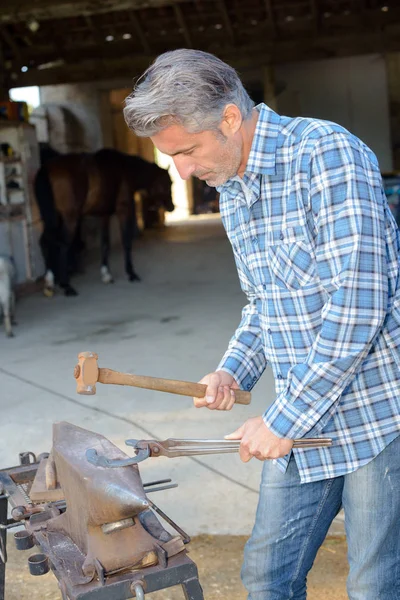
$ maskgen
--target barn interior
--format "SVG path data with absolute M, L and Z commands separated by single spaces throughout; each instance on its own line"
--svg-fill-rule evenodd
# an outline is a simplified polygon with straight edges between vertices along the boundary
M 0 0 L 0 256 L 11 256 L 15 265 L 17 298 L 15 339 L 7 339 L 0 325 L 0 456 L 0 469 L 15 463 L 21 451 L 47 452 L 51 441 L 51 423 L 62 418 L 107 436 L 122 449 L 127 437 L 223 437 L 250 416 L 259 415 L 274 398 L 273 374 L 266 372 L 254 392 L 250 415 L 249 407 L 236 407 L 229 415 L 201 414 L 187 401 L 153 392 L 106 386 L 93 398 L 76 398 L 72 371 L 78 353 L 83 350 L 97 351 L 104 365 L 119 370 L 196 382 L 216 366 L 239 319 L 244 302 L 230 248 L 220 221 L 217 191 L 193 178 L 182 182 L 170 158 L 156 151 L 149 139 L 136 137 L 126 126 L 121 109 L 136 80 L 160 53 L 182 47 L 209 51 L 236 68 L 254 102 L 264 102 L 281 115 L 318 117 L 340 123 L 367 143 L 378 158 L 390 207 L 400 223 L 400 6 L 398 0 L 132 0 Z M 142 282 L 129 282 L 125 274 L 117 220 L 112 218 L 110 269 L 115 283 L 106 286 L 100 279 L 100 218 L 89 216 L 83 220 L 81 264 L 70 279 L 80 295 L 69 299 L 59 286 L 46 295 L 45 263 L 40 243 L 43 226 L 35 195 L 35 176 L 52 151 L 61 154 L 94 153 L 107 147 L 169 169 L 174 210 L 170 213 L 161 204 L 149 210 L 147 193 L 140 189 L 131 197 L 137 215 L 133 242 L 133 260 Z M 221 456 L 194 461 L 182 458 L 170 465 L 146 465 L 148 478 L 171 477 L 180 482 L 179 495 L 162 491 L 162 507 L 196 537 L 194 549 L 209 600 L 246 598 L 239 576 L 242 547 L 254 521 L 260 465 L 253 461 L 245 467 L 232 457 Z M 316 571 L 310 582 L 310 599 L 345 600 L 346 548 L 343 515 L 339 515 L 319 556 Z M 6 586 L 7 600 L 61 597 L 55 582 L 48 574 L 38 582 L 22 572 L 23 561 L 11 551 Z M 148 594 L 146 598 L 179 600 L 181 591 L 173 590 L 164 595 Z M 30 92 L 37 89 L 39 102 L 33 107 Z

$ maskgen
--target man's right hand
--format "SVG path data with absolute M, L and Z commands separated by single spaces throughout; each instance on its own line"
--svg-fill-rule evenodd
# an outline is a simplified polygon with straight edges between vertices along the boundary
M 240 389 L 234 378 L 228 373 L 221 370 L 209 374 L 202 378 L 199 383 L 207 385 L 206 395 L 202 398 L 194 398 L 194 404 L 196 408 L 206 407 L 212 410 L 231 410 L 235 402 L 234 389 Z

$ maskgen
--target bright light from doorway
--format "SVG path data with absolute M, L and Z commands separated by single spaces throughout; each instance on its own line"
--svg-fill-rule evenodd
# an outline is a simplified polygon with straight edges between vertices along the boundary
M 170 213 L 166 212 L 165 217 L 166 223 L 184 220 L 189 217 L 189 206 L 187 186 L 186 181 L 181 179 L 174 163 L 173 158 L 159 151 L 155 147 L 155 154 L 156 162 L 160 167 L 168 169 L 171 178 L 173 183 L 172 186 L 172 196 L 175 207 L 174 211 Z
M 23 101 L 27 102 L 28 106 L 32 108 L 35 108 L 40 105 L 40 98 L 39 87 L 35 86 L 25 87 L 15 88 L 11 89 L 9 93 L 12 100 L 17 101 Z

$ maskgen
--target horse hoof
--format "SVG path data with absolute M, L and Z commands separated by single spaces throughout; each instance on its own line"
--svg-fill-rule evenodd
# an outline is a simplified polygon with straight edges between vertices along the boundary
M 12 338 L 16 336 L 14 334 L 11 330 L 11 332 L 7 332 L 7 334 L 6 334 L 8 338 Z
M 132 282 L 137 281 L 141 281 L 141 278 L 135 273 L 134 273 L 129 276 L 129 281 Z
M 43 295 L 48 298 L 53 297 L 55 292 L 54 289 L 55 288 L 45 287 L 43 290 Z
M 71 286 L 67 286 L 64 288 L 64 292 L 65 296 L 70 297 L 78 296 L 78 292 Z
M 112 275 L 108 269 L 108 267 L 104 265 L 103 265 L 100 270 L 102 284 L 103 283 L 105 284 L 114 283 L 114 281 Z
M 110 273 L 109 275 L 102 275 L 101 279 L 102 283 L 106 284 L 110 284 L 114 283 L 114 280 Z

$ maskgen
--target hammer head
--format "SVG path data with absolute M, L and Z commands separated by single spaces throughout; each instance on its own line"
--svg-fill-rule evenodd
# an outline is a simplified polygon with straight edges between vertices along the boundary
M 84 395 L 92 395 L 96 394 L 96 383 L 98 380 L 99 373 L 98 364 L 98 354 L 91 352 L 83 352 L 78 355 L 78 363 L 75 367 L 74 371 L 74 375 L 77 381 L 77 393 Z

